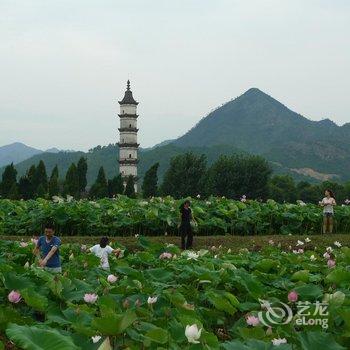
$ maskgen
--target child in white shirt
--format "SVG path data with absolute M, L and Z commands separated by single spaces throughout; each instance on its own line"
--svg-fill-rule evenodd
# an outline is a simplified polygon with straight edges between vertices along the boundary
M 108 245 L 109 241 L 108 237 L 102 237 L 99 244 L 94 245 L 94 246 L 89 249 L 91 253 L 92 253 L 99 258 L 100 258 L 100 267 L 105 270 L 109 270 L 110 266 L 109 265 L 108 256 L 113 253 L 117 256 L 121 253 L 120 249 L 114 249 L 110 246 Z

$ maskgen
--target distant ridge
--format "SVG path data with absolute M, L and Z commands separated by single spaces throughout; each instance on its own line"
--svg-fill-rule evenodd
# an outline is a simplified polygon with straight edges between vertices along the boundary
M 28 146 L 23 143 L 19 142 L 15 142 L 10 144 L 6 145 L 0 147 L 0 167 L 2 167 L 12 163 L 17 164 L 39 154 L 48 153 L 71 152 L 76 152 L 72 150 L 63 151 L 55 147 L 47 149 L 45 151 Z
M 8 164 L 12 163 L 16 164 L 37 154 L 39 154 L 43 152 L 41 150 L 30 147 L 24 144 L 19 142 L 16 142 L 11 144 L 3 146 L 0 147 L 0 167 Z

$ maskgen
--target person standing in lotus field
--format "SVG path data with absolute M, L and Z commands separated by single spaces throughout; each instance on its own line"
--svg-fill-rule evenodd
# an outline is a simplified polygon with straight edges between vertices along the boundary
M 333 225 L 334 207 L 336 203 L 333 192 L 329 189 L 325 189 L 325 196 L 319 204 L 323 207 L 323 233 L 332 233 L 333 229 Z
M 37 242 L 33 253 L 39 257 L 39 266 L 50 272 L 55 273 L 61 273 L 62 271 L 60 258 L 59 253 L 59 249 L 61 242 L 59 238 L 54 235 L 55 230 L 53 224 L 49 223 L 45 225 L 44 235 L 40 237 Z
M 191 221 L 193 220 L 192 210 L 191 212 L 190 204 L 191 204 L 189 200 L 186 200 L 180 207 L 181 223 L 179 228 L 181 236 L 181 249 L 185 250 L 186 249 L 192 249 L 193 239 L 193 233 L 191 225 Z
M 114 249 L 109 245 L 109 241 L 108 237 L 103 237 L 100 239 L 100 243 L 95 245 L 88 250 L 96 256 L 96 257 L 100 258 L 100 267 L 103 269 L 108 271 L 110 268 L 108 256 L 113 253 L 117 258 L 120 254 L 121 252 L 120 248 Z

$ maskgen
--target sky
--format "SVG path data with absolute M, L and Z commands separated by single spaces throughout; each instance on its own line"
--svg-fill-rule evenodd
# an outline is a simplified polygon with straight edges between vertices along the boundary
M 350 121 L 350 44 L 350 0 L 145 0 L 49 0 L 0 0 L 0 146 L 18 141 L 40 149 L 55 147 L 62 149 L 87 150 L 95 146 L 118 142 L 118 101 L 123 97 L 127 79 L 131 80 L 131 86 L 135 99 L 139 101 L 139 140 L 142 147 L 149 147 L 162 141 L 181 136 L 214 108 L 254 87 L 264 91 L 290 108 L 312 120 L 331 119 L 340 125 Z

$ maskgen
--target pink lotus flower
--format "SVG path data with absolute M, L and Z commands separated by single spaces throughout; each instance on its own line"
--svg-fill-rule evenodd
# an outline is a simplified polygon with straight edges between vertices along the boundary
M 298 253 L 301 254 L 305 253 L 304 252 L 304 250 L 302 249 L 298 249 Z
M 8 300 L 12 303 L 19 303 L 21 300 L 21 294 L 18 292 L 14 290 L 12 290 L 8 295 Z
M 118 277 L 112 274 L 110 274 L 109 276 L 108 274 L 107 281 L 110 283 L 115 283 L 118 279 Z
M 250 315 L 246 317 L 246 321 L 247 325 L 253 326 L 253 327 L 257 326 L 260 322 L 258 317 Z
M 172 258 L 172 254 L 168 252 L 163 252 L 159 257 L 159 259 L 170 259 Z
M 298 293 L 296 291 L 292 291 L 290 292 L 289 292 L 288 296 L 288 300 L 291 302 L 296 302 L 298 299 Z
M 93 293 L 89 294 L 91 293 L 86 293 L 84 296 L 84 300 L 86 303 L 90 303 L 92 304 L 96 302 L 98 298 L 98 295 L 97 295 Z
M 324 258 L 329 259 L 330 259 L 331 256 L 330 255 L 328 252 L 325 252 L 323 255 Z
M 336 264 L 335 260 L 329 259 L 327 262 L 327 266 L 330 268 L 334 268 Z

